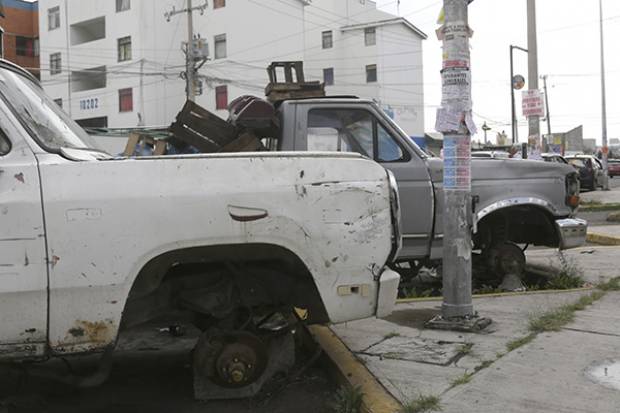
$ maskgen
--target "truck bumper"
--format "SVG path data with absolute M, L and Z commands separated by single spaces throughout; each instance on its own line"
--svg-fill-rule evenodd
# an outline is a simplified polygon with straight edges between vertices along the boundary
M 555 222 L 559 238 L 559 249 L 564 250 L 582 246 L 586 243 L 587 231 L 587 221 L 575 218 L 564 219 L 556 220 Z
M 396 302 L 398 291 L 398 287 L 400 280 L 400 275 L 394 271 L 386 268 L 381 275 L 379 281 L 379 288 L 376 317 L 381 318 L 385 317 L 391 314 Z

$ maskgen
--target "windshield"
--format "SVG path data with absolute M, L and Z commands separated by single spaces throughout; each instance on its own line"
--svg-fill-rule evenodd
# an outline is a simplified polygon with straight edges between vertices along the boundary
M 568 160 L 568 162 L 572 165 L 579 168 L 585 168 L 586 166 L 584 160 L 577 158 L 573 158 Z
M 18 117 L 30 131 L 32 135 L 43 148 L 57 153 L 61 148 L 83 149 L 90 149 L 103 152 L 94 141 L 83 129 L 67 116 L 63 110 L 53 101 L 35 84 L 25 77 L 5 68 L 0 68 L 0 93 L 5 99 L 7 104 L 14 108 Z

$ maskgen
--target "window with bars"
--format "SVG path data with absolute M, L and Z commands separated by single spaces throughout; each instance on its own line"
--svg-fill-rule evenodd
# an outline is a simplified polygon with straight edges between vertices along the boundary
M 129 36 L 118 39 L 118 61 L 120 62 L 127 61 L 132 59 L 131 38 L 132 37 Z
M 226 6 L 226 1 L 224 0 L 214 0 L 213 4 L 213 8 L 215 9 L 222 8 Z
M 227 55 L 227 45 L 226 34 L 221 34 L 214 36 L 214 59 L 218 59 L 225 58 Z
M 130 0 L 116 0 L 116 12 L 120 12 L 125 11 L 130 9 Z
M 61 53 L 54 53 L 50 54 L 50 74 L 53 75 L 58 74 L 62 72 L 61 59 Z
M 330 31 L 323 31 L 322 34 L 322 48 L 324 49 L 328 49 L 333 47 L 333 33 L 330 29 Z
M 326 68 L 324 69 L 323 70 L 323 80 L 326 86 L 327 85 L 333 85 L 334 83 L 334 69 L 332 68 Z
M 375 64 L 371 65 L 367 65 L 366 68 L 366 79 L 367 83 L 370 83 L 377 82 L 377 66 L 378 65 Z
M 61 7 L 58 6 L 48 9 L 48 30 L 52 30 L 56 29 L 60 27 L 60 8 Z
M 118 93 L 119 93 L 119 112 L 129 112 L 133 111 L 133 88 L 126 88 L 124 89 L 120 89 Z
M 376 29 L 377 28 L 374 27 L 370 28 L 366 28 L 364 32 L 365 38 L 365 45 L 367 46 L 371 46 L 376 45 Z
M 228 105 L 228 92 L 227 85 L 221 85 L 223 86 L 218 86 L 215 88 L 216 104 L 216 109 L 219 110 L 223 110 L 227 109 Z

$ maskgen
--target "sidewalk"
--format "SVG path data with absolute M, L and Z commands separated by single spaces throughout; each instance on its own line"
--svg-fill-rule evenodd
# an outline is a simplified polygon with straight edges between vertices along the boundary
M 603 226 L 593 226 L 588 228 L 588 234 L 587 238 L 588 242 L 594 243 L 602 245 L 620 245 L 620 225 L 607 225 Z
M 364 320 L 333 326 L 333 330 L 349 349 L 392 396 L 404 405 L 423 396 L 438 396 L 444 412 L 497 412 L 502 411 L 531 413 L 548 412 L 620 412 L 620 390 L 611 390 L 588 379 L 585 374 L 591 366 L 607 359 L 620 360 L 620 293 L 608 293 L 603 300 L 581 312 L 576 313 L 576 322 L 555 333 L 541 333 L 529 344 L 523 345 L 530 334 L 528 327 L 530 318 L 575 302 L 592 291 L 586 290 L 561 293 L 536 293 L 474 299 L 474 307 L 482 316 L 492 318 L 494 323 L 482 334 L 462 333 L 424 329 L 424 323 L 440 312 L 441 301 L 426 301 L 398 304 L 393 314 L 384 320 Z M 620 275 L 620 258 L 613 247 L 591 247 L 568 252 L 569 256 L 577 257 L 587 280 L 595 284 Z M 545 265 L 557 261 L 557 255 L 547 249 L 528 253 L 528 260 Z
M 587 192 L 582 192 L 580 195 L 582 202 L 596 202 L 605 204 L 608 203 L 620 203 L 620 192 L 619 188 L 613 188 L 609 191 L 604 191 L 600 190 Z
M 500 359 L 489 368 L 474 376 L 470 383 L 450 390 L 442 398 L 443 413 L 462 413 L 466 412 L 489 413 L 504 412 L 508 413 L 545 412 L 561 413 L 588 412 L 605 412 L 614 413 L 620 411 L 620 388 L 606 387 L 588 376 L 592 369 L 608 360 L 620 361 L 620 293 L 608 293 L 603 299 L 577 315 L 576 321 L 568 325 L 559 332 L 541 334 L 535 340 Z M 620 375 L 615 381 L 620 387 Z

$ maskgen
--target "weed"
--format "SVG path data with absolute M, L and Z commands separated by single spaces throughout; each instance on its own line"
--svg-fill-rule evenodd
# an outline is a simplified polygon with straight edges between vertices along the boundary
M 474 374 L 470 373 L 464 373 L 463 375 L 456 378 L 451 382 L 451 387 L 455 387 L 457 386 L 466 384 L 470 382 Z
M 415 413 L 436 412 L 442 410 L 439 397 L 435 396 L 424 396 L 420 395 L 417 399 L 410 402 L 404 405 L 402 413 Z
M 333 413 L 360 413 L 361 411 L 363 399 L 363 394 L 360 387 L 355 387 L 341 386 L 337 391 L 335 397 L 333 409 Z
M 392 332 L 387 334 L 382 338 L 385 340 L 387 340 L 396 337 L 400 337 L 400 334 L 396 332 Z
M 506 344 L 506 348 L 508 352 L 510 352 L 516 349 L 521 347 L 526 344 L 530 342 L 535 338 L 535 334 L 530 334 L 526 336 L 518 339 L 516 339 L 511 341 Z
M 474 345 L 473 343 L 465 343 L 461 345 L 457 350 L 458 355 L 463 356 L 470 354 Z
M 544 313 L 540 316 L 531 318 L 529 322 L 529 327 L 530 331 L 537 333 L 553 331 L 558 331 L 565 325 L 573 321 L 575 317 L 575 310 L 569 306 L 564 306 L 557 309 Z
M 576 262 L 575 259 L 567 257 L 563 252 L 558 252 L 558 258 L 560 262 L 560 272 L 547 283 L 547 288 L 552 289 L 559 289 L 557 290 L 579 288 L 584 285 L 583 272 Z
M 494 363 L 494 360 L 485 360 L 479 365 L 474 368 L 474 371 L 477 372 L 484 369 L 489 367 L 490 366 Z M 499 353 L 496 355 L 498 359 L 499 358 L 503 357 L 504 354 L 503 353 Z
M 620 291 L 620 277 L 617 277 L 610 280 L 605 283 L 602 283 L 598 285 L 597 286 L 598 289 L 605 292 L 612 291 Z

